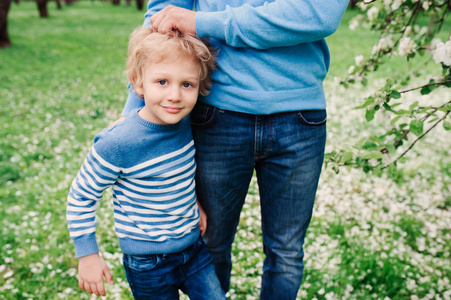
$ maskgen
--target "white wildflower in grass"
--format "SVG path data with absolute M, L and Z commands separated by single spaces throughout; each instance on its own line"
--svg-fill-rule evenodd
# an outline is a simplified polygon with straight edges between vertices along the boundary
M 410 37 L 402 37 L 399 43 L 398 50 L 398 54 L 401 56 L 406 57 L 410 54 L 416 51 L 416 48 L 417 46 L 414 41 L 412 41 Z
M 432 50 L 432 55 L 435 62 L 439 64 L 442 63 L 447 66 L 451 66 L 451 40 L 449 40 L 445 43 L 436 41 L 438 42 L 433 46 L 435 46 L 433 52 Z M 432 46 L 432 41 L 431 44 Z
M 12 277 L 14 274 L 14 272 L 10 270 L 11 271 L 9 271 L 4 274 L 3 273 L 3 278 L 6 279 Z

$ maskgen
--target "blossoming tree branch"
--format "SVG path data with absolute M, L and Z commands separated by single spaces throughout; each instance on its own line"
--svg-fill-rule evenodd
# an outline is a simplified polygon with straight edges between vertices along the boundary
M 450 114 L 451 108 L 451 94 L 442 90 L 451 87 L 451 42 L 449 28 L 444 28 L 445 19 L 451 10 L 451 0 L 431 0 L 427 1 L 411 0 L 360 1 L 357 6 L 360 12 L 350 23 L 351 29 L 362 25 L 380 33 L 380 38 L 372 50 L 372 54 L 368 57 L 360 55 L 355 58 L 355 64 L 349 68 L 347 77 L 338 81 L 346 88 L 356 83 L 366 86 L 368 82 L 368 75 L 377 71 L 382 64 L 390 64 L 395 57 L 403 57 L 405 65 L 410 64 L 416 67 L 415 71 L 402 73 L 386 80 L 375 93 L 365 98 L 363 102 L 358 108 L 365 110 L 365 118 L 369 123 L 379 114 L 390 120 L 382 134 L 375 134 L 363 139 L 352 149 L 336 150 L 326 155 L 326 164 L 338 172 L 340 166 L 350 166 L 361 168 L 366 172 L 372 171 L 379 172 L 385 169 L 391 172 L 397 172 L 397 166 L 406 159 L 406 155 L 425 135 L 429 134 L 440 125 L 447 131 L 451 130 Z M 440 97 L 440 103 L 420 103 L 416 98 L 428 98 L 441 91 L 445 97 Z M 426 73 L 425 65 L 437 63 L 441 71 L 441 75 L 433 77 Z M 443 40 L 438 37 L 443 28 L 447 35 L 447 39 Z M 422 27 L 418 24 L 429 24 Z

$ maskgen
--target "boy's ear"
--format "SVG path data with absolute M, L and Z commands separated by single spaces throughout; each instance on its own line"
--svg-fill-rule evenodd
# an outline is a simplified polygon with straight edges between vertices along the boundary
M 141 96 L 143 96 L 143 91 L 142 87 L 134 87 L 135 92 Z

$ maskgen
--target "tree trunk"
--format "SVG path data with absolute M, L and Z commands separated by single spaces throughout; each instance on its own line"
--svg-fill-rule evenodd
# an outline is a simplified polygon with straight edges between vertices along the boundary
M 62 9 L 62 7 L 61 0 L 55 0 L 57 7 L 57 9 Z
M 112 0 L 112 4 L 116 6 L 119 5 L 120 5 L 120 0 Z
M 38 7 L 41 19 L 42 18 L 47 18 L 48 16 L 47 4 L 48 0 L 36 0 Z
M 143 11 L 144 5 L 144 0 L 136 0 L 137 5 L 137 9 L 141 11 L 142 9 Z
M 5 48 L 11 46 L 11 44 L 7 30 L 7 16 L 10 8 L 11 0 L 1 0 L 0 3 L 0 48 Z
M 360 2 L 359 0 L 350 0 L 349 4 L 349 8 L 353 9 L 356 8 L 356 7 L 359 1 Z
M 131 2 L 131 0 L 126 0 L 125 3 L 126 6 L 130 6 Z

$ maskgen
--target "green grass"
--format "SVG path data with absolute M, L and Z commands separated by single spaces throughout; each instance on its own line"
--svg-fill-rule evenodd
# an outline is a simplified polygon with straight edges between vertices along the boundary
M 144 15 L 134 7 L 114 6 L 101 2 L 86 1 L 58 10 L 50 3 L 50 19 L 40 19 L 35 4 L 30 2 L 13 3 L 9 16 L 9 31 L 13 47 L 0 50 L 0 221 L 2 226 L 0 238 L 0 299 L 85 299 L 89 296 L 79 290 L 76 274 L 77 263 L 65 220 L 65 204 L 69 187 L 91 145 L 94 135 L 118 117 L 127 96 L 125 69 L 127 39 L 133 28 L 141 24 Z M 327 170 L 323 173 L 313 219 L 306 240 L 305 277 L 298 299 L 417 299 L 432 299 L 439 295 L 442 299 L 449 297 L 451 272 L 449 261 L 451 242 L 451 228 L 449 224 L 451 207 L 449 146 L 439 139 L 426 140 L 438 151 L 428 156 L 428 146 L 421 148 L 428 158 L 420 162 L 423 168 L 414 167 L 405 171 L 399 185 L 386 178 L 375 178 L 357 171 L 344 171 L 338 176 Z M 332 55 L 332 64 L 327 83 L 331 109 L 329 141 L 333 146 L 368 128 L 361 119 L 353 119 L 352 107 L 362 92 L 354 90 L 341 91 L 333 85 L 333 76 L 342 76 L 358 54 L 369 55 L 378 35 L 365 30 L 350 31 L 346 25 L 356 12 L 348 12 L 336 34 L 328 39 Z M 236 240 L 233 246 L 233 262 L 231 299 L 257 299 L 264 256 L 262 250 L 258 188 L 253 180 L 242 214 Z M 109 299 L 131 299 L 120 260 L 121 256 L 113 228 L 111 192 L 107 192 L 99 211 L 98 237 L 101 250 L 113 273 L 116 284 L 107 287 Z M 383 68 L 378 78 L 383 78 L 402 65 L 398 60 Z

